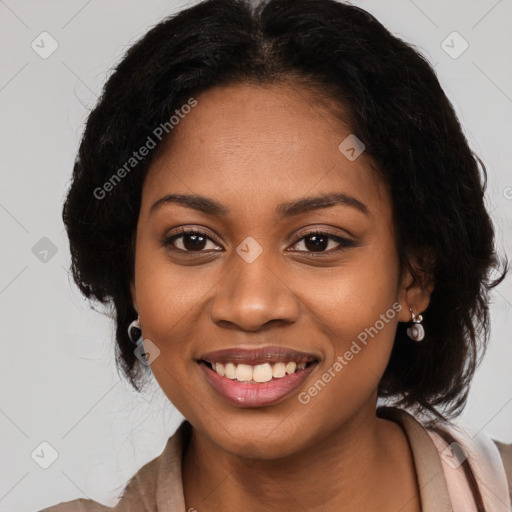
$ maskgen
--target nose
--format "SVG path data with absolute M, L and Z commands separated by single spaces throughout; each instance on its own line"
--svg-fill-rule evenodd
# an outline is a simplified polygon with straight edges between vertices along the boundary
M 292 283 L 287 283 L 284 272 L 280 272 L 275 264 L 271 266 L 269 259 L 265 256 L 265 251 L 255 260 L 249 263 L 235 253 L 229 270 L 215 287 L 215 294 L 210 303 L 210 317 L 212 321 L 225 328 L 235 328 L 246 331 L 257 331 L 275 324 L 291 324 L 297 321 L 300 311 L 300 302 L 293 290 Z

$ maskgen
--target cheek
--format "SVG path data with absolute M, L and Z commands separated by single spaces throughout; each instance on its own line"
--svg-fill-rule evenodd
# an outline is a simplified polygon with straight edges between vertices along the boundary
M 196 277 L 190 268 L 172 265 L 165 256 L 164 251 L 157 251 L 144 247 L 142 243 L 136 254 L 135 281 L 138 305 L 144 339 L 148 339 L 156 345 L 161 352 L 151 365 L 152 372 L 161 389 L 178 410 L 188 418 L 194 418 L 195 412 L 190 392 L 187 388 L 188 379 L 194 366 L 191 341 L 195 335 L 193 331 L 198 321 L 198 304 L 206 292 L 201 279 Z
M 301 290 L 301 299 L 305 304 L 305 311 L 310 311 L 320 337 L 329 340 L 325 365 L 320 374 L 322 374 L 336 362 L 340 363 L 333 370 L 338 378 L 331 380 L 337 383 L 331 386 L 332 399 L 336 400 L 340 394 L 349 395 L 354 399 L 368 393 L 376 387 L 386 367 L 392 349 L 398 321 L 398 314 L 402 307 L 398 301 L 398 259 L 392 245 L 383 240 L 379 245 L 377 242 L 354 252 L 344 265 L 323 274 L 317 273 L 317 279 L 311 281 L 305 274 L 297 289 Z
M 201 269 L 171 264 L 163 249 L 156 250 L 150 246 L 142 243 L 136 252 L 135 282 L 139 311 L 144 337 L 150 339 L 156 343 L 161 351 L 180 351 L 186 344 L 188 330 L 193 329 L 198 312 L 202 308 L 197 308 L 208 289 L 205 279 L 201 279 Z
M 359 248 L 339 267 L 332 269 L 309 271 L 303 273 L 296 285 L 296 289 L 301 290 L 301 299 L 309 310 L 313 311 L 319 325 L 340 335 L 337 339 L 347 341 L 347 336 L 355 337 L 366 328 L 374 325 L 388 311 L 387 316 L 396 317 L 396 311 L 391 307 L 398 299 L 398 260 L 393 250 L 378 250 L 367 248 Z M 379 322 L 379 329 L 388 333 L 392 330 L 389 325 L 392 322 L 386 322 L 384 326 Z
M 299 401 L 304 407 L 301 412 L 308 411 L 309 417 L 318 419 L 318 429 L 333 428 L 341 422 L 346 421 L 375 391 L 387 365 L 393 345 L 401 305 L 397 301 L 397 292 L 395 274 L 390 272 L 385 280 L 382 276 L 383 268 L 376 265 L 371 272 L 368 267 L 353 264 L 338 272 L 337 278 L 325 279 L 323 289 L 304 289 L 304 296 L 308 296 L 308 308 L 313 312 L 313 321 L 321 338 L 328 340 L 325 362 L 320 368 L 310 386 L 303 390 L 299 397 Z M 325 410 L 330 411 L 327 419 Z

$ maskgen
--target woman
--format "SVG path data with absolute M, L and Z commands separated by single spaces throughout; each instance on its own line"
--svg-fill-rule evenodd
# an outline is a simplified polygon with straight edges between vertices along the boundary
M 506 276 L 491 281 L 489 273 L 497 261 L 492 223 L 484 205 L 485 167 L 468 145 L 454 111 L 429 64 L 412 47 L 393 36 L 363 9 L 330 0 L 273 0 L 257 5 L 241 0 L 208 0 L 159 23 L 132 47 L 107 82 L 102 97 L 88 119 L 63 213 L 70 242 L 74 278 L 85 296 L 114 306 L 119 365 L 137 390 L 151 373 L 172 403 L 186 418 L 161 455 L 134 474 L 114 510 L 89 500 L 76 500 L 44 510 L 188 511 L 274 510 L 509 511 L 512 446 L 481 437 L 474 439 L 451 422 L 463 409 L 479 356 L 488 339 L 488 291 Z M 387 399 L 388 406 L 377 408 L 377 398 Z

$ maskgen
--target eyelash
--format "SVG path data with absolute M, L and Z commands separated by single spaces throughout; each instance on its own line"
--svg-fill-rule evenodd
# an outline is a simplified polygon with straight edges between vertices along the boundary
M 316 252 L 312 251 L 292 251 L 295 252 L 311 254 L 315 257 L 326 255 L 330 255 L 339 252 L 346 248 L 355 246 L 355 242 L 346 238 L 321 230 L 314 230 L 312 231 L 299 233 L 298 238 L 294 241 L 292 245 L 295 245 L 299 242 L 308 237 L 315 236 L 322 236 L 330 239 L 339 244 L 339 247 L 333 250 Z M 173 242 L 187 234 L 193 234 L 202 236 L 215 243 L 221 245 L 219 241 L 211 237 L 210 235 L 199 229 L 193 228 L 181 228 L 178 232 L 166 237 L 162 241 L 162 245 L 168 249 L 177 252 L 193 254 L 204 254 L 205 250 L 197 251 L 188 251 L 174 247 Z M 217 253 L 221 251 L 213 251 Z

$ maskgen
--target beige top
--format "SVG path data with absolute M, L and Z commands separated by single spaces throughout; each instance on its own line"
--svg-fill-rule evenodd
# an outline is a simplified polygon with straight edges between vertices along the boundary
M 179 428 L 169 439 L 161 455 L 144 465 L 130 480 L 125 488 L 123 495 L 115 507 L 110 508 L 92 500 L 78 499 L 47 508 L 39 512 L 187 512 L 185 506 L 181 470 L 182 454 L 189 441 L 192 427 L 187 421 L 183 421 Z M 445 477 L 447 473 L 443 466 L 440 450 L 433 441 L 432 434 L 408 412 L 393 407 L 378 407 L 377 415 L 397 422 L 405 432 L 412 450 L 420 492 L 422 512 L 457 512 L 457 507 L 453 498 L 454 492 L 452 485 Z M 494 506 L 486 512 L 499 512 L 512 510 L 509 501 L 506 505 L 503 490 L 506 485 L 503 467 L 508 481 L 508 491 L 512 497 L 512 444 L 505 444 L 493 440 L 501 455 L 502 463 L 498 463 L 502 476 L 501 481 L 502 485 L 501 494 L 495 489 L 491 494 L 495 499 L 498 494 L 500 506 Z M 489 481 L 484 487 L 489 488 Z M 450 497 L 449 486 L 451 490 L 452 500 Z M 492 477 L 492 481 L 500 479 Z

